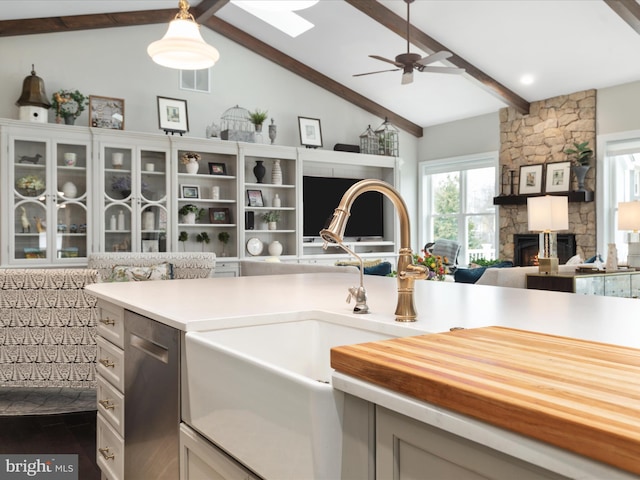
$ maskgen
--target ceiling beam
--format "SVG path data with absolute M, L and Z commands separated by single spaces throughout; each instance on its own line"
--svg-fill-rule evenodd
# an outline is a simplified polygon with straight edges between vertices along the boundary
M 204 23 L 229 2 L 229 0 L 202 0 L 197 6 L 193 8 L 193 13 L 197 23 Z
M 212 17 L 207 21 L 202 23 L 214 31 L 260 55 L 278 65 L 357 106 L 381 118 L 387 118 L 391 124 L 408 132 L 417 137 L 422 137 L 423 133 L 422 127 L 376 103 L 304 64 L 252 36 L 232 25 L 216 17 Z
M 604 0 L 607 5 L 616 13 L 640 35 L 640 5 L 634 0 Z
M 409 34 L 412 44 L 430 54 L 443 50 L 453 53 L 452 57 L 443 62 L 465 69 L 465 75 L 478 81 L 482 88 L 508 105 L 514 108 L 520 113 L 529 114 L 530 103 L 473 65 L 439 42 L 415 27 L 411 24 Z M 346 2 L 403 38 L 407 41 L 407 21 L 376 1 L 368 0 L 345 0 Z

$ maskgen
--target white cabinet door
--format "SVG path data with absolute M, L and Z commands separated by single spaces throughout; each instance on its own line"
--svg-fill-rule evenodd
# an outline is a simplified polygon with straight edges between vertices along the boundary
M 63 125 L 52 125 L 36 129 L 17 126 L 3 126 L 2 143 L 8 143 L 2 154 L 3 202 L 2 217 L 8 220 L 3 233 L 3 254 L 7 255 L 2 262 L 13 266 L 68 265 L 84 263 L 90 248 L 88 229 L 91 200 L 90 174 L 91 166 L 91 144 L 88 132 L 66 131 Z
M 486 447 L 417 421 L 377 405 L 376 410 L 376 478 L 381 479 L 412 480 L 440 480 L 445 479 L 468 480 L 491 479 L 511 480 L 515 479 L 522 480 L 558 479 L 565 478 L 536 466 L 518 460 Z

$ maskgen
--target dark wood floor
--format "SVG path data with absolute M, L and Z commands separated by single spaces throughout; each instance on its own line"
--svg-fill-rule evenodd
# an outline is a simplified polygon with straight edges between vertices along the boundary
M 100 472 L 95 462 L 96 442 L 96 411 L 48 415 L 0 416 L 0 453 L 33 454 L 46 454 L 50 453 L 78 455 L 79 479 L 86 480 L 100 480 Z

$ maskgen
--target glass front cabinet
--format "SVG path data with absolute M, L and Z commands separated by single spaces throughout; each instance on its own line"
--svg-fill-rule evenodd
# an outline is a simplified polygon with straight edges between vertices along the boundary
M 91 170 L 91 144 L 86 134 L 77 134 L 55 126 L 35 131 L 29 128 L 13 127 L 3 127 L 2 142 L 5 147 L 3 153 L 8 156 L 2 166 L 2 174 L 8 181 L 3 189 L 3 222 L 2 231 L 4 248 L 2 263 L 14 266 L 31 266 L 57 264 L 69 265 L 86 263 L 87 254 L 90 250 L 89 221 L 91 206 L 90 188 Z
M 98 149 L 100 170 L 99 181 L 100 198 L 96 210 L 96 220 L 102 228 L 96 228 L 98 249 L 105 252 L 161 252 L 170 251 L 171 226 L 168 220 L 168 207 L 170 151 L 169 143 L 160 141 L 147 142 L 142 138 L 119 137 L 115 139 L 100 137 L 93 147 Z

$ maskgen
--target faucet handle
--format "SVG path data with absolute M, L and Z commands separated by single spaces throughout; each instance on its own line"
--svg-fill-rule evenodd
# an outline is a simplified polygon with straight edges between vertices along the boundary
M 410 264 L 406 266 L 406 269 L 398 273 L 399 278 L 427 279 L 428 274 L 428 270 L 427 266 Z
M 353 286 L 348 288 L 349 294 L 346 301 L 348 304 L 354 297 L 356 304 L 354 308 L 354 313 L 364 314 L 369 312 L 369 308 L 366 302 L 367 300 L 366 290 L 365 290 L 364 286 L 357 287 Z

